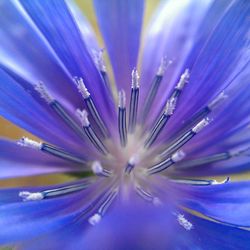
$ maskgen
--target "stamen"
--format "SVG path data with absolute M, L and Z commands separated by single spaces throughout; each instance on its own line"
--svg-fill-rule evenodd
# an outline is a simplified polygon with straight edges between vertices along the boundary
M 185 157 L 185 153 L 181 150 L 176 152 L 165 160 L 147 169 L 147 174 L 150 175 L 158 173 L 163 171 L 170 167 L 172 165 L 181 160 Z
M 30 139 L 26 137 L 22 137 L 18 142 L 17 140 L 17 144 L 21 146 L 26 147 L 32 148 L 37 150 L 41 150 L 42 146 L 42 143 L 40 142 L 35 141 Z
M 121 90 L 119 93 L 119 99 L 118 122 L 119 133 L 120 137 L 120 141 L 122 146 L 125 147 L 127 143 L 127 134 L 126 117 L 126 98 L 124 90 Z
M 175 183 L 191 185 L 198 186 L 204 186 L 215 185 L 228 183 L 230 181 L 230 177 L 228 177 L 222 181 L 211 180 L 195 179 L 172 179 L 171 181 Z
M 78 108 L 77 111 L 76 111 L 80 119 L 85 133 L 91 142 L 95 147 L 96 149 L 105 155 L 109 154 L 108 153 L 108 151 L 100 139 L 97 135 L 92 128 L 90 123 L 88 119 L 88 114 L 86 110 L 80 111 Z
M 157 197 L 155 197 L 150 193 L 146 191 L 140 186 L 137 184 L 135 187 L 137 194 L 143 198 L 145 200 L 149 202 L 151 202 L 156 206 L 162 205 L 161 204 L 161 202 L 159 198 Z
M 250 150 L 250 146 L 248 145 L 246 146 L 242 146 L 235 149 L 229 151 L 229 156 L 231 157 L 235 157 L 243 155 L 245 153 Z
M 250 146 L 245 146 L 231 150 L 227 152 L 220 153 L 214 154 L 207 156 L 191 160 L 187 160 L 182 163 L 177 167 L 181 169 L 184 168 L 189 168 L 212 163 L 226 160 L 230 159 L 234 157 L 238 157 L 250 150 Z
M 160 157 L 164 158 L 165 157 L 176 151 L 189 141 L 205 127 L 209 124 L 209 120 L 210 119 L 206 118 L 200 121 L 191 129 L 186 132 L 182 135 L 177 138 L 167 149 L 160 154 Z
M 20 196 L 23 200 L 24 201 L 35 201 L 44 199 L 44 195 L 40 192 L 36 192 L 32 193 L 27 191 L 22 191 L 20 192 L 19 193 L 19 198 Z
M 106 169 L 104 169 L 99 161 L 95 161 L 92 163 L 92 167 L 91 167 L 94 174 L 98 176 L 107 177 L 108 177 L 112 176 L 112 172 Z
M 154 100 L 157 93 L 164 74 L 167 69 L 172 63 L 172 61 L 167 59 L 166 57 L 163 57 L 161 61 L 161 63 L 151 85 L 149 92 L 146 98 L 144 108 L 142 114 L 142 122 L 145 122 L 147 116 L 152 106 Z
M 189 124 L 192 124 L 205 117 L 220 105 L 228 96 L 222 90 L 222 92 L 218 94 L 215 98 L 199 111 L 185 123 Z
M 144 146 L 145 148 L 149 148 L 155 141 L 167 123 L 169 119 L 173 114 L 177 104 L 178 99 L 185 84 L 188 82 L 189 78 L 189 71 L 187 68 L 184 73 L 181 76 L 180 80 L 176 86 L 173 92 L 167 102 L 163 113 L 156 122 L 149 136 L 146 141 Z
M 94 58 L 96 60 L 94 60 L 97 67 L 100 72 L 105 72 L 106 74 L 106 68 L 103 56 L 103 54 L 105 50 L 104 48 L 100 49 L 99 51 L 95 51 Z
M 165 108 L 163 113 L 157 121 L 152 130 L 150 134 L 146 140 L 144 146 L 145 148 L 149 148 L 155 141 L 160 133 L 167 123 L 169 119 L 172 115 L 175 108 L 176 102 L 175 98 L 171 98 L 173 99 L 168 100 Z
M 215 109 L 213 108 L 215 108 L 223 101 L 228 97 L 224 92 L 223 90 L 222 92 L 213 99 L 207 106 L 211 111 Z
M 125 173 L 130 174 L 133 169 L 134 168 L 137 163 L 138 165 L 139 159 L 140 161 L 139 155 L 135 154 L 137 155 L 134 155 L 131 157 L 130 158 L 125 169 Z
M 179 223 L 182 227 L 188 231 L 191 231 L 189 230 L 193 229 L 193 227 L 192 223 L 187 220 L 184 216 L 183 214 L 178 214 L 177 217 L 177 219 Z
M 108 75 L 105 63 L 103 56 L 105 50 L 104 48 L 98 51 L 95 51 L 94 57 L 96 65 L 102 77 L 104 84 L 105 88 L 105 92 L 106 91 L 110 94 L 112 93 L 112 89 Z
M 181 162 L 180 168 L 184 167 L 185 168 L 193 167 L 201 165 L 203 165 L 215 162 L 226 160 L 230 158 L 230 156 L 228 152 L 224 152 L 226 153 L 222 153 L 211 155 L 206 157 L 202 157 L 197 159 L 191 160 L 187 160 L 183 162 L 183 165 Z
M 165 73 L 167 69 L 173 62 L 172 60 L 167 60 L 167 59 L 166 55 L 165 57 L 162 57 L 160 65 L 157 71 L 156 77 L 157 76 L 163 76 Z
M 88 222 L 92 225 L 94 226 L 99 223 L 102 217 L 103 217 L 107 210 L 110 206 L 117 195 L 118 191 L 119 190 L 115 189 L 109 193 L 105 198 L 103 203 L 99 208 L 97 213 L 96 213 L 88 219 Z
M 186 83 L 188 83 L 190 76 L 189 69 L 186 69 L 182 75 L 181 76 L 180 80 L 175 88 L 178 90 L 182 90 L 184 87 Z
M 34 86 L 35 90 L 40 94 L 41 98 L 42 98 L 49 104 L 54 101 L 54 99 L 49 93 L 47 89 L 44 84 L 40 81 L 35 85 Z
M 89 112 L 93 118 L 103 136 L 106 137 L 108 137 L 108 130 L 101 117 L 94 103 L 92 98 L 85 85 L 82 78 L 75 77 L 74 80 L 79 92 L 81 93 Z
M 137 117 L 138 106 L 139 94 L 139 75 L 137 70 L 135 69 L 133 69 L 132 74 L 132 84 L 130 102 L 129 119 L 129 132 L 132 133 L 133 133 L 136 125 Z
M 81 129 L 78 125 L 70 116 L 61 104 L 51 96 L 45 86 L 42 82 L 40 82 L 33 88 L 39 92 L 42 98 L 46 100 L 46 101 L 49 105 L 61 118 L 65 123 L 79 135 L 81 136 L 81 138 L 85 139 L 85 137 Z
M 39 192 L 35 192 L 23 191 L 19 192 L 19 197 L 23 198 L 23 201 L 34 201 L 41 200 L 47 198 L 56 197 L 54 196 L 59 196 L 75 192 L 86 189 L 92 183 L 88 181 L 84 181 L 83 183 L 73 184 L 75 185 L 70 185 L 59 188 L 52 189 L 46 190 Z
M 43 152 L 47 153 L 62 159 L 67 160 L 85 165 L 86 163 L 86 161 L 71 154 L 67 152 L 48 144 L 40 142 L 37 142 L 26 137 L 22 137 L 17 143 L 18 145 L 35 149 L 40 150 Z

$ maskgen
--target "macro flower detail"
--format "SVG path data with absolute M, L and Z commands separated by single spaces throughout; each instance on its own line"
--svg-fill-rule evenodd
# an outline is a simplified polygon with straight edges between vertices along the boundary
M 2 0 L 0 4 L 1 13 L 0 20 L 0 112 L 1 116 L 32 134 L 32 138 L 26 135 L 16 140 L 0 138 L 0 178 L 17 182 L 24 176 L 33 182 L 0 188 L 0 245 L 16 249 L 40 250 L 63 249 L 218 249 L 249 249 L 250 241 L 249 193 L 250 184 L 245 173 L 249 171 L 250 135 L 249 125 L 250 95 L 249 87 L 250 37 L 250 2 L 235 0 L 170 0 L 162 1 L 147 25 L 146 21 L 151 1 L 135 0 L 94 0 L 92 5 L 98 25 L 96 29 L 102 36 L 104 48 L 100 45 L 91 25 L 73 0 Z M 61 182 L 55 180 L 49 185 L 45 178 L 53 174 L 62 174 L 68 180 Z M 39 175 L 43 177 L 44 185 L 33 183 Z M 237 174 L 244 177 L 241 181 Z

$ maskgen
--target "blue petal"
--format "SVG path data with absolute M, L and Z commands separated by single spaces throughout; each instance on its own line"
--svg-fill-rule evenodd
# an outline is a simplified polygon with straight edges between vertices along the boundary
M 137 201 L 132 208 L 131 205 L 116 205 L 99 224 L 86 231 L 83 225 L 73 225 L 69 228 L 59 231 L 47 237 L 36 239 L 32 242 L 27 242 L 23 247 L 24 250 L 28 245 L 30 250 L 43 248 L 37 248 L 37 242 L 47 242 L 50 249 L 59 249 L 76 250 L 81 249 L 92 250 L 105 249 L 112 250 L 119 249 L 123 250 L 132 249 L 145 250 L 156 249 L 160 250 L 171 249 L 175 250 L 184 249 L 195 249 L 199 250 L 206 249 L 210 250 L 219 249 L 225 250 L 228 249 L 247 249 L 250 242 L 249 236 L 250 232 L 205 220 L 181 211 L 180 212 L 194 227 L 190 230 L 186 230 L 183 226 L 179 224 L 176 216 L 169 210 L 165 207 L 158 208 L 151 206 L 150 208 L 146 203 L 139 205 Z M 225 231 L 228 237 L 220 237 Z M 60 241 L 63 239 L 68 239 L 64 242 Z
M 49 234 L 41 235 L 35 238 L 28 239 L 21 244 L 21 249 L 39 250 L 44 248 L 44 241 L 47 248 L 56 250 L 62 249 L 73 250 L 84 249 L 88 250 L 101 249 L 125 249 L 175 249 L 195 249 L 199 250 L 206 249 L 247 249 L 250 242 L 248 231 L 202 219 L 175 208 L 164 205 L 156 207 L 142 200 L 138 196 L 132 197 L 127 201 L 118 199 L 112 206 L 100 222 L 94 227 L 88 227 L 85 220 L 69 224 L 65 227 L 57 228 Z M 186 220 L 192 224 L 192 230 L 187 230 L 178 218 L 178 215 L 183 215 Z M 222 232 L 227 232 L 229 237 L 221 237 Z
M 152 19 L 147 31 L 145 41 L 145 45 L 143 50 L 142 67 L 142 86 L 141 90 L 142 94 L 141 103 L 142 105 L 145 97 L 149 90 L 152 80 L 156 73 L 162 58 L 166 57 L 173 62 L 165 74 L 154 103 L 154 108 L 151 112 L 159 112 L 158 110 L 169 94 L 169 92 L 180 76 L 184 72 L 181 72 L 186 59 L 189 56 L 192 49 L 197 42 L 197 40 L 200 41 L 201 37 L 207 36 L 215 24 L 218 18 L 217 8 L 211 8 L 212 1 L 208 0 L 203 1 L 189 0 L 187 1 L 165 1 L 161 3 Z M 209 19 L 209 26 L 204 27 L 204 22 Z M 213 14 L 216 12 L 217 15 Z
M 12 142 L 6 140 L 0 139 L 0 150 L 1 154 L 0 161 L 0 179 L 5 178 L 11 178 L 28 176 L 35 175 L 47 174 L 52 173 L 59 173 L 77 170 L 79 170 L 79 168 L 71 164 L 71 166 L 66 162 L 57 158 L 53 157 L 32 149 L 26 148 L 19 146 Z
M 41 200 L 39 201 L 30 201 L 24 202 L 20 197 L 17 201 L 19 191 L 45 190 L 43 189 L 47 187 L 36 188 L 4 189 L 0 191 L 2 200 L 8 202 L 0 205 L 0 229 L 1 227 L 0 236 L 0 245 L 5 244 L 11 244 L 27 240 L 31 240 L 35 237 L 41 237 L 56 231 L 78 223 L 82 223 L 87 215 L 84 215 L 90 211 L 85 209 L 91 205 L 92 200 L 94 193 L 100 187 L 94 184 L 86 190 L 85 190 L 55 198 Z M 14 197 L 15 191 L 17 199 Z M 44 248 L 44 244 L 40 246 Z
M 202 186 L 204 187 L 196 186 L 189 186 L 189 187 L 178 185 L 178 187 L 176 188 L 183 189 L 184 194 L 180 201 L 182 205 L 199 212 L 216 220 L 219 221 L 238 226 L 249 227 L 250 225 L 249 211 L 250 207 L 250 201 L 249 194 L 250 182 L 246 181 L 247 182 L 235 182 L 218 185 Z
M 143 0 L 130 1 L 122 0 L 111 0 L 105 1 L 99 0 L 95 0 L 94 3 L 99 25 L 105 41 L 114 72 L 116 84 L 119 89 L 123 89 L 129 94 L 131 83 L 131 73 L 133 68 L 137 66 L 138 53 L 139 49 L 141 30 L 143 16 L 144 4 Z
M 106 103 L 107 96 L 101 76 L 96 67 L 87 46 L 84 41 L 72 15 L 71 14 L 68 7 L 64 1 L 48 0 L 43 1 L 37 0 L 21 0 L 21 2 L 27 12 L 34 22 L 36 26 L 42 33 L 58 57 L 69 72 L 72 77 L 77 76 L 82 77 L 97 106 L 106 120 L 106 122 L 110 122 L 111 118 L 114 114 L 114 110 L 110 108 L 110 104 Z M 72 89 L 75 88 L 72 84 Z
M 83 14 L 81 10 L 77 5 L 74 0 L 66 0 L 67 5 L 68 5 L 72 15 L 76 23 L 80 30 L 85 43 L 89 50 L 89 51 L 94 50 L 98 51 L 99 49 L 97 42 L 97 39 L 93 30 L 88 21 Z
M 3 1 L 1 4 L 0 31 L 1 40 L 0 49 L 1 56 L 0 63 L 8 67 L 19 75 L 27 79 L 30 83 L 34 84 L 41 80 L 45 83 L 49 90 L 54 94 L 57 99 L 67 102 L 74 106 L 79 107 L 81 102 L 80 97 L 76 89 L 72 87 L 73 83 L 71 77 L 42 35 L 37 29 L 17 1 Z
M 35 96 L 35 100 L 30 94 L 30 92 L 26 91 L 27 85 L 22 81 L 22 87 L 18 83 L 2 70 L 0 68 L 0 80 L 1 78 L 0 87 L 0 115 L 21 127 L 46 141 L 59 146 L 75 150 L 80 147 L 78 146 L 83 144 L 82 140 L 61 121 L 57 117 L 55 114 L 53 116 L 52 112 L 40 105 Z
M 232 3 L 225 1 L 222 5 L 218 4 L 212 5 L 211 9 L 207 12 L 208 16 L 204 15 L 197 30 L 197 37 L 186 58 L 181 60 L 182 64 L 179 74 L 186 68 L 190 68 L 191 72 L 190 82 L 185 88 L 178 106 L 175 113 L 178 113 L 174 120 L 175 121 L 172 128 L 176 128 L 176 124 L 180 124 L 209 101 L 214 96 L 228 84 L 233 77 L 240 71 L 243 66 L 243 60 L 246 64 L 246 59 L 242 59 L 247 52 L 249 37 L 247 37 L 249 30 L 248 20 L 247 18 L 250 6 L 248 2 L 241 2 L 237 1 Z M 217 11 L 220 10 L 216 18 L 216 22 L 212 23 L 212 27 L 208 26 L 208 21 L 213 13 Z M 178 79 L 168 84 L 170 90 L 166 91 L 160 91 L 160 93 L 166 93 L 165 96 L 169 95 L 169 92 Z M 201 31 L 201 41 L 199 38 L 200 30 L 203 30 L 203 24 L 205 29 L 205 36 Z M 158 106 L 162 106 L 165 101 L 163 97 Z M 233 85 L 237 86 L 238 81 L 233 81 Z M 157 110 L 152 110 L 152 114 L 157 114 Z M 222 8 L 225 3 L 226 9 Z M 192 8 L 188 10 L 192 12 Z M 241 67 L 237 66 L 241 63 Z M 161 85 L 166 88 L 166 85 Z

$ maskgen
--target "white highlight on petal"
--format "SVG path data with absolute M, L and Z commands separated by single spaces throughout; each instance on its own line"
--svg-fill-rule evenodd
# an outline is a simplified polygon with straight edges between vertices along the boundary
M 119 91 L 118 96 L 118 106 L 121 108 L 125 108 L 126 104 L 126 95 L 124 90 L 120 90 L 122 91 Z
M 167 101 L 164 111 L 164 114 L 167 115 L 172 115 L 176 106 L 177 102 L 177 98 L 174 97 L 172 98 L 171 99 Z
M 228 97 L 229 96 L 225 95 L 224 91 L 222 92 L 217 96 L 208 104 L 208 108 L 211 110 L 212 110 L 217 107 L 220 103 Z
M 22 191 L 20 192 L 19 193 L 19 197 L 23 198 L 23 201 L 34 201 L 41 200 L 45 197 L 44 196 L 41 192 L 36 192 L 32 193 L 27 191 Z
M 131 73 L 132 77 L 132 88 L 135 89 L 139 88 L 139 76 L 138 72 L 136 68 L 135 67 L 132 71 L 132 75 Z
M 77 108 L 76 113 L 80 119 L 81 123 L 83 127 L 87 127 L 91 124 L 90 123 L 88 119 L 88 114 L 86 110 L 82 110 L 82 112 L 79 108 L 78 110 Z
M 102 217 L 100 214 L 97 213 L 95 214 L 88 219 L 88 222 L 93 226 L 97 225 L 100 221 Z
M 186 83 L 188 83 L 190 76 L 189 69 L 186 69 L 182 75 L 181 74 L 180 80 L 177 85 L 176 88 L 177 89 L 182 90 L 184 87 Z
M 183 214 L 178 214 L 177 217 L 177 219 L 179 223 L 182 227 L 188 231 L 191 231 L 189 230 L 193 229 L 193 227 L 192 223 L 187 220 L 184 216 Z
M 34 85 L 35 90 L 38 92 L 39 92 L 40 96 L 48 103 L 50 103 L 54 101 L 54 99 L 49 93 L 43 82 L 39 81 L 41 82 L 38 82 L 38 83 Z
M 35 141 L 30 139 L 26 137 L 22 137 L 18 142 L 17 140 L 17 144 L 24 147 L 27 147 L 35 149 L 40 150 L 42 146 L 42 143 L 40 142 Z
M 197 125 L 195 125 L 192 129 L 193 132 L 196 133 L 200 132 L 203 128 L 209 124 L 209 119 L 208 118 L 204 118 L 204 119 L 200 121 Z
M 81 94 L 84 99 L 88 98 L 90 96 L 90 92 L 89 94 L 88 90 L 85 85 L 82 78 L 78 77 L 74 77 L 74 81 L 76 85 L 78 90 Z
M 170 65 L 174 62 L 171 60 L 167 60 L 167 57 L 166 56 L 162 58 L 161 61 L 160 65 L 158 69 L 157 74 L 159 76 L 163 76 L 169 66 Z
M 176 152 L 171 156 L 171 159 L 175 162 L 181 161 L 185 156 L 186 155 L 183 150 L 180 150 Z
M 103 168 L 100 162 L 98 161 L 94 161 L 92 164 L 91 168 L 94 174 L 99 175 L 103 173 Z

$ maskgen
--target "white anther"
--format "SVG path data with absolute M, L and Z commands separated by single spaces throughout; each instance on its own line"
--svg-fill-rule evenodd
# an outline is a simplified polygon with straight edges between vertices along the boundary
M 85 85 L 82 78 L 74 77 L 74 81 L 76 85 L 78 90 L 81 94 L 84 99 L 88 98 L 90 96 L 90 92 L 89 94 L 88 90 Z
M 164 111 L 164 114 L 167 115 L 172 115 L 176 107 L 177 99 L 174 97 L 172 98 L 171 99 L 167 101 Z
M 42 143 L 40 142 L 35 141 L 30 139 L 26 137 L 22 137 L 18 142 L 17 140 L 17 144 L 24 147 L 27 147 L 35 149 L 40 150 L 42 146 Z
M 184 216 L 183 214 L 178 214 L 177 217 L 177 219 L 180 225 L 182 226 L 188 231 L 192 229 L 193 229 L 193 227 L 192 223 L 187 220 Z
M 103 56 L 103 54 L 105 50 L 104 48 L 102 49 L 101 49 L 98 51 L 94 51 L 94 60 L 97 67 L 99 71 L 106 72 L 106 68 Z
M 181 161 L 185 156 L 186 154 L 185 155 L 184 151 L 180 150 L 176 152 L 171 156 L 172 161 L 175 162 Z
M 224 91 L 222 92 L 217 96 L 208 104 L 208 108 L 211 110 L 212 110 L 217 107 L 220 103 L 228 97 L 229 96 L 225 95 Z
M 182 74 L 178 83 L 176 87 L 176 89 L 182 90 L 184 87 L 186 83 L 188 83 L 190 76 L 189 69 L 186 69 L 183 74 Z
M 38 82 L 38 83 L 34 85 L 35 90 L 38 92 L 39 92 L 40 96 L 48 103 L 50 103 L 54 101 L 54 99 L 49 93 L 47 89 L 43 83 L 42 82 Z
M 193 132 L 196 133 L 200 132 L 203 128 L 209 124 L 209 119 L 208 118 L 204 118 L 204 119 L 200 121 L 197 125 L 195 125 L 192 129 Z
M 126 95 L 124 90 L 120 90 L 122 91 L 119 91 L 118 96 L 118 106 L 121 108 L 125 108 L 126 104 Z
M 102 217 L 100 214 L 97 213 L 95 214 L 88 219 L 88 222 L 93 226 L 97 225 L 100 221 Z
M 135 89 L 139 88 L 139 75 L 137 69 L 134 68 L 132 71 L 132 75 L 131 73 L 132 77 L 132 88 Z
M 88 114 L 86 110 L 82 110 L 82 112 L 79 108 L 78 110 L 77 108 L 76 113 L 80 119 L 81 123 L 83 127 L 87 127 L 91 124 L 90 123 L 88 119 Z
M 95 161 L 93 162 L 91 167 L 94 174 L 99 175 L 103 173 L 103 168 L 100 162 L 99 161 Z
M 19 192 L 19 198 L 20 196 L 23 200 L 24 201 L 33 201 L 40 200 L 44 199 L 44 195 L 40 192 L 36 192 L 32 193 L 27 191 L 23 191 Z
M 228 177 L 222 181 L 220 181 L 212 180 L 211 183 L 213 185 L 224 184 L 229 182 L 230 181 L 230 177 Z
M 130 165 L 134 165 L 138 164 L 138 163 L 140 160 L 140 158 L 138 154 L 134 154 L 136 155 L 131 156 L 128 162 Z
M 163 57 L 161 60 L 161 62 L 157 72 L 158 77 L 159 76 L 163 76 L 169 66 L 170 64 L 171 66 L 172 62 L 171 60 L 167 60 L 167 57 Z

